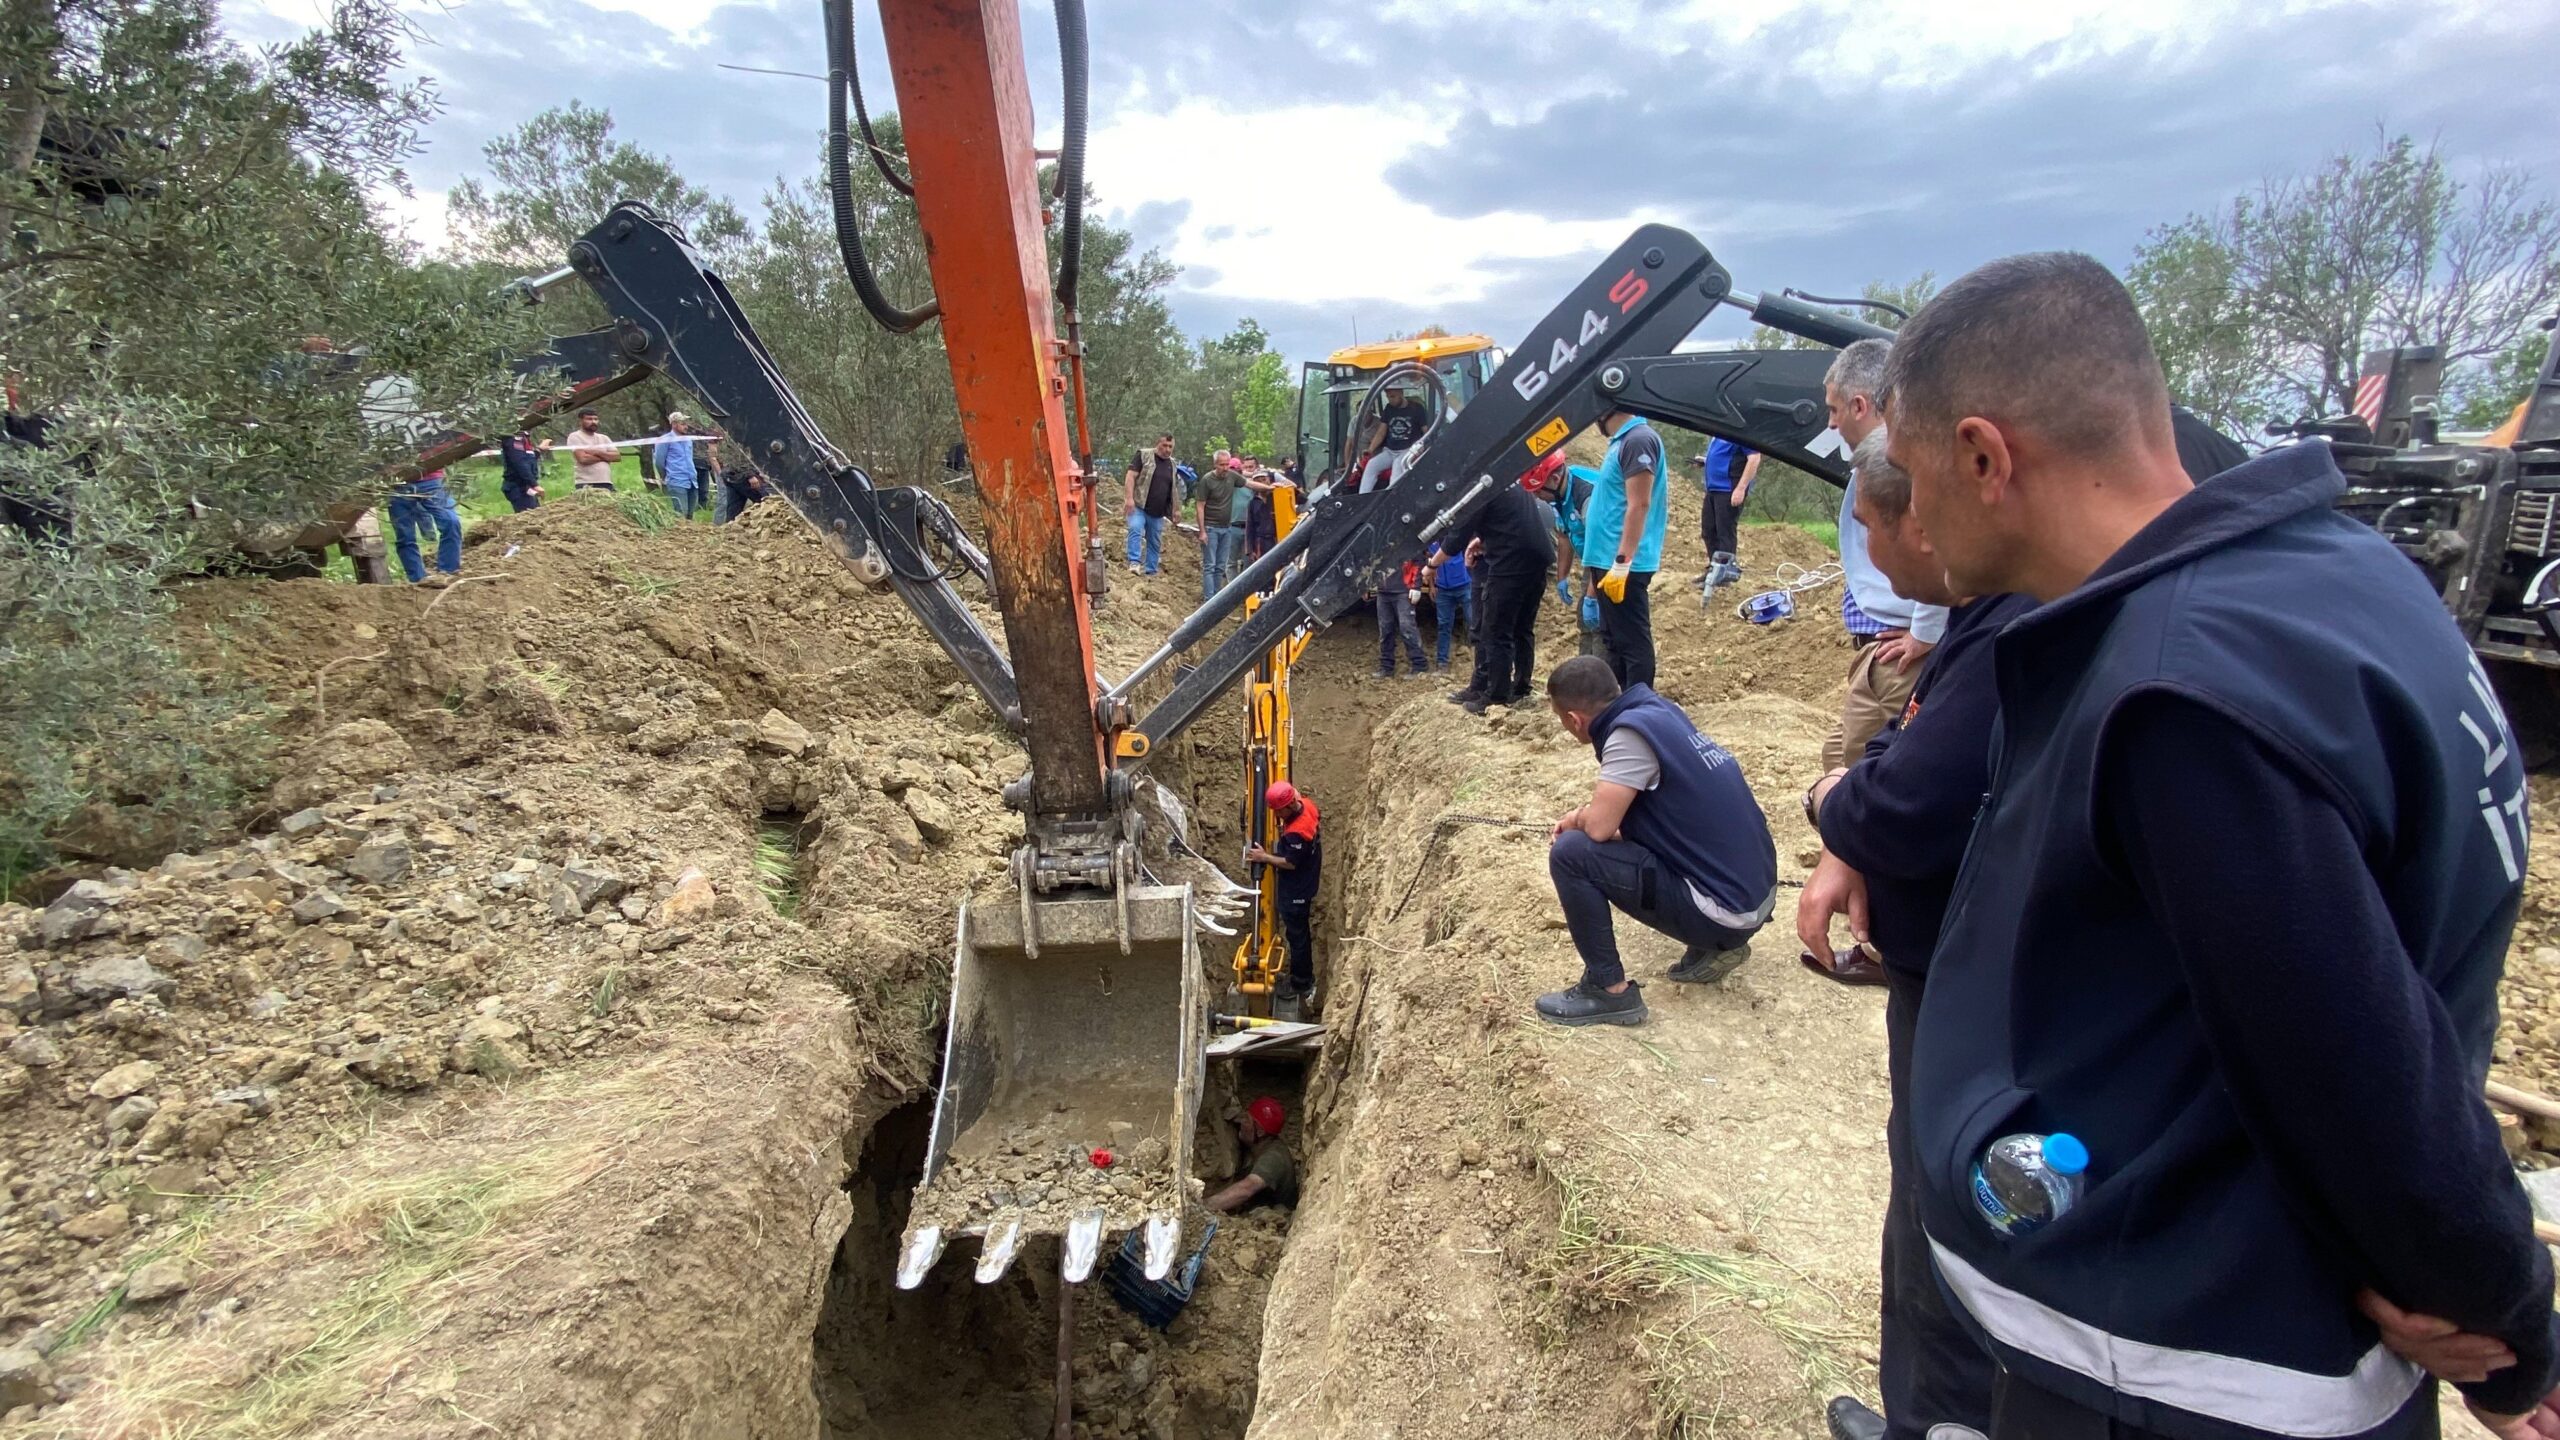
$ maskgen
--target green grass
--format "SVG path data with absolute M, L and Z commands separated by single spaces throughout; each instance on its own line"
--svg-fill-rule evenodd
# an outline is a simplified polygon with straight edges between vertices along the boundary
M 317 1329 L 302 1347 L 250 1381 L 236 1396 L 237 1407 L 209 1432 L 216 1435 L 276 1435 L 306 1427 L 349 1395 L 360 1363 L 424 1329 L 433 1288 L 481 1257 L 482 1243 L 503 1216 L 529 1199 L 531 1187 L 521 1179 L 495 1170 L 457 1170 L 417 1177 L 386 1195 L 369 1196 L 339 1213 L 310 1217 L 373 1233 L 372 1263 L 313 1316 Z
M 796 917 L 800 901 L 800 884 L 797 866 L 798 822 L 787 818 L 760 822 L 757 834 L 757 847 L 753 862 L 758 888 L 780 916 L 787 919 Z
M 1746 530 L 1776 526 L 1786 526 L 1801 530 L 1836 552 L 1838 545 L 1838 526 L 1835 520 L 1816 520 L 1787 522 L 1773 521 L 1746 521 L 1741 528 Z

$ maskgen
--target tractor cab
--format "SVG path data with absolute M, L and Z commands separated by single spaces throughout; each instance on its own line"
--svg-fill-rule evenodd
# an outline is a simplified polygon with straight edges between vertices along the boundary
M 1358 457 L 1348 453 L 1358 441 L 1349 431 L 1351 421 L 1369 388 L 1388 367 L 1407 361 L 1429 365 L 1440 374 L 1452 403 L 1463 407 L 1490 380 L 1505 356 L 1489 335 L 1471 334 L 1412 337 L 1349 347 L 1304 366 L 1299 409 L 1297 459 L 1310 487 L 1334 478 L 1347 462 Z

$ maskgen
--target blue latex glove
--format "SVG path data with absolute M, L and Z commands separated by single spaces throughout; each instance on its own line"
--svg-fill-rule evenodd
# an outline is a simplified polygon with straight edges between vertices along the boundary
M 1580 627 L 1587 632 L 1597 632 L 1601 627 L 1601 609 L 1599 599 L 1596 595 L 1586 595 L 1582 600 L 1580 610 Z
M 1568 580 L 1559 577 L 1555 582 L 1554 589 L 1560 603 L 1571 604 L 1572 597 Z

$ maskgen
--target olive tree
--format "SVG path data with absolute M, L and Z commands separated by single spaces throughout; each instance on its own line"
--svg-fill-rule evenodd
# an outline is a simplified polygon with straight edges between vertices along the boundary
M 0 33 L 0 336 L 22 440 L 0 449 L 0 487 L 25 525 L 0 530 L 0 879 L 13 880 L 63 854 L 131 860 L 202 835 L 257 776 L 261 745 L 254 698 L 184 664 L 171 631 L 169 581 L 218 559 L 243 532 L 305 522 L 333 503 L 371 504 L 390 484 L 421 423 L 477 428 L 517 409 L 524 391 L 503 358 L 526 335 L 521 318 L 452 267 L 418 265 L 394 237 L 378 197 L 397 190 L 434 96 L 397 73 L 409 30 L 387 0 L 340 0 L 321 26 L 292 43 L 250 50 L 224 37 L 211 0 L 62 0 L 6 7 Z M 390 387 L 414 392 L 434 414 L 392 423 L 365 399 Z

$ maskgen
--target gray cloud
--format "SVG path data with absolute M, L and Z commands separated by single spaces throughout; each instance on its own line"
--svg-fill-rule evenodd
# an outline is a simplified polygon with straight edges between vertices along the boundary
M 1744 40 L 1703 43 L 1662 22 L 1631 45 L 1565 3 L 1529 3 L 1500 20 L 1383 19 L 1369 0 L 1208 3 L 1197 0 L 1091 0 L 1097 124 L 1128 105 L 1203 95 L 1224 106 L 1437 98 L 1438 138 L 1389 174 L 1404 196 L 1452 217 L 1518 212 L 1560 221 L 1633 214 L 1686 226 L 1705 239 L 1746 288 L 1847 288 L 1933 269 L 1945 278 L 2001 252 L 2067 245 L 2122 263 L 2148 227 L 2215 205 L 2259 178 L 2368 143 L 2376 123 L 2435 137 L 2463 158 L 2549 164 L 2548 123 L 2560 86 L 2520 57 L 2560 53 L 2560 10 L 2512 6 L 2493 21 L 2443 19 L 2424 7 L 2342 2 L 2306 15 L 2268 16 L 2240 0 L 2197 32 L 2151 47 L 2062 47 L 1921 81 L 1905 74 L 1828 101 L 1806 67 L 1839 39 L 1840 17 L 1807 6 L 1771 20 Z M 478 171 L 485 141 L 572 97 L 612 110 L 623 137 L 669 156 L 688 177 L 749 207 L 776 178 L 813 174 L 825 95 L 816 82 L 715 70 L 713 61 L 812 71 L 824 66 L 816 0 L 734 0 L 689 34 L 579 0 L 463 0 L 416 16 L 427 41 L 411 57 L 447 101 L 414 173 L 432 191 Z M 1510 337 L 1524 332 L 1598 256 L 1504 265 L 1481 274 L 1485 297 L 1463 308 L 1310 295 L 1212 296 L 1210 267 L 1193 266 L 1170 295 L 1179 321 L 1205 335 L 1253 314 L 1298 359 L 1347 340 L 1435 322 Z M 1191 188 L 1249 183 L 1279 210 L 1326 206 L 1328 167 L 1364 135 L 1308 135 L 1303 172 L 1274 176 L 1093 174 L 1107 211 L 1145 246 L 1164 247 L 1191 222 Z M 1029 0 L 1024 43 L 1043 134 L 1055 133 L 1057 53 L 1052 12 Z M 877 109 L 895 104 L 872 5 L 863 4 L 862 61 Z M 231 23 L 248 38 L 275 39 L 292 27 L 245 10 Z M 1711 323 L 1710 339 L 1740 333 L 1731 320 Z M 1523 119 L 1533 101 L 1571 96 Z

